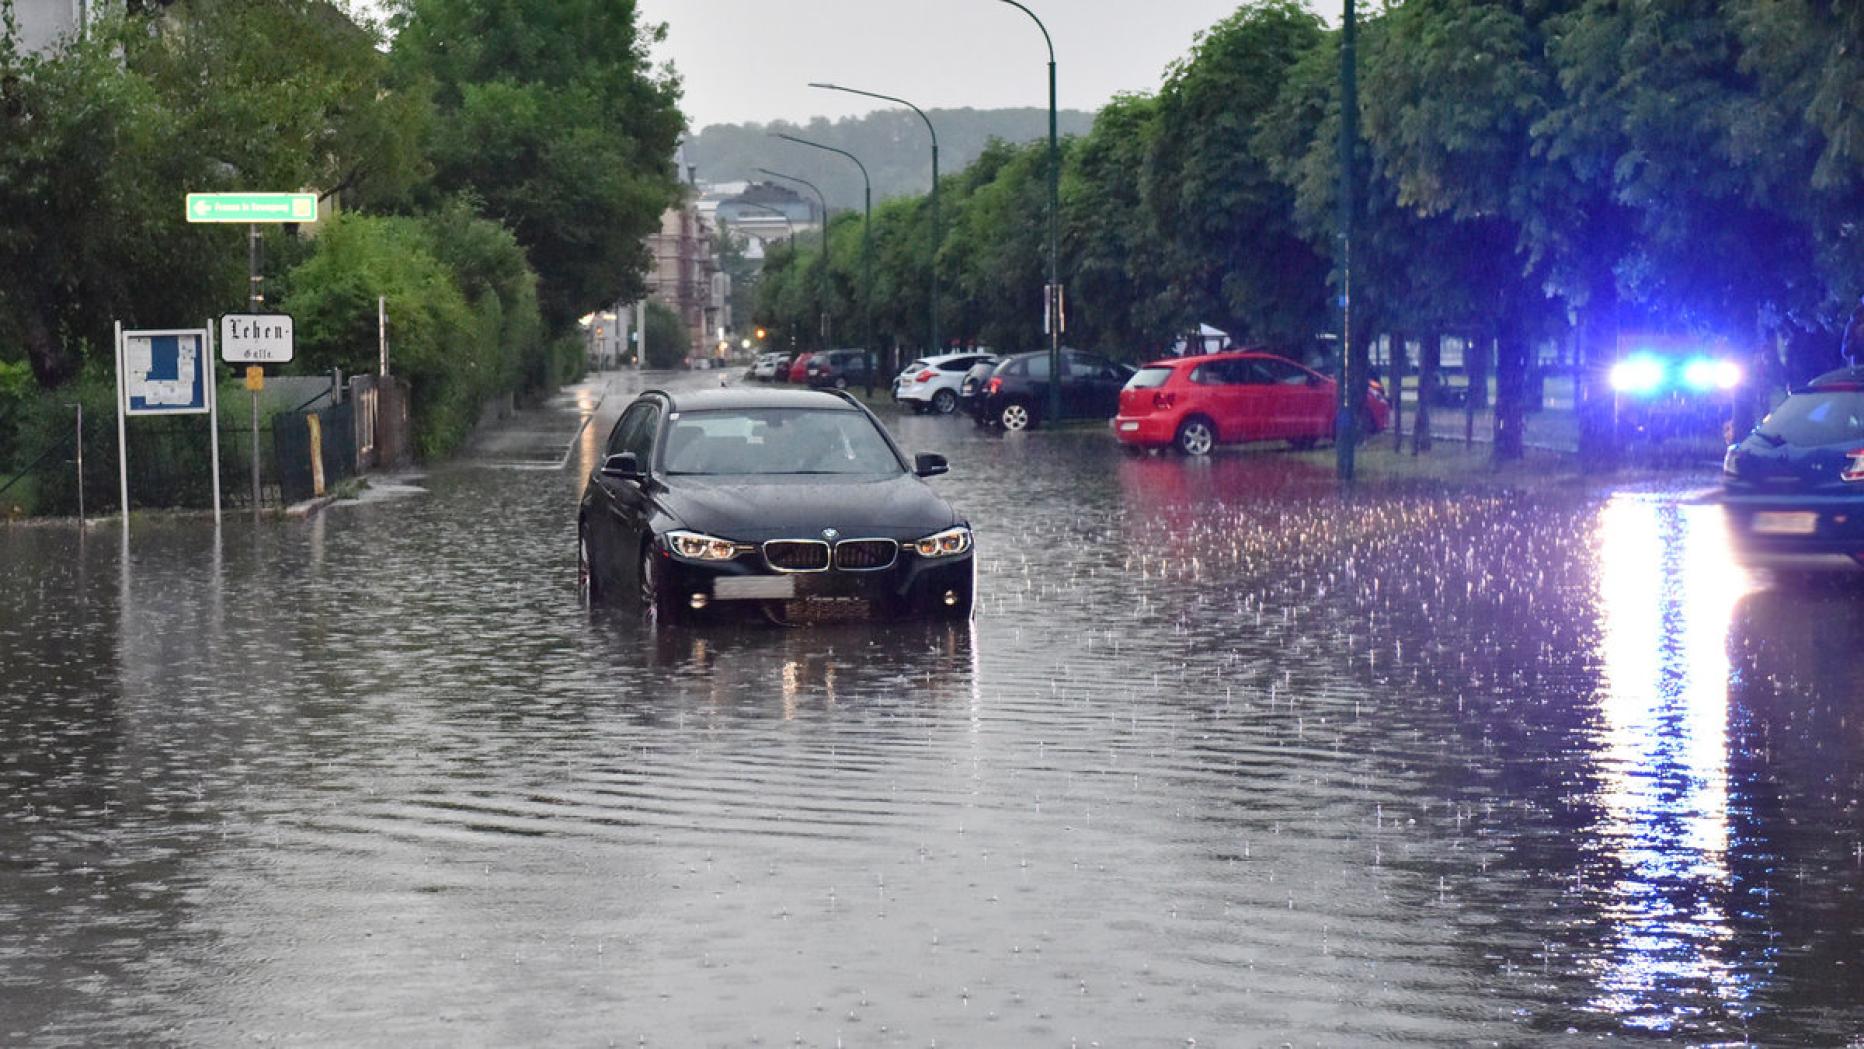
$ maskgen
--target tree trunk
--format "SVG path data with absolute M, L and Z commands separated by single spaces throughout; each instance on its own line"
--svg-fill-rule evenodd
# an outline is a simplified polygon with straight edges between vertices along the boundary
M 1476 410 L 1490 407 L 1489 384 L 1493 346 L 1493 339 L 1485 333 L 1469 340 L 1465 353 L 1465 366 L 1469 379 L 1469 392 L 1468 403 L 1471 409 Z
M 1487 373 L 1488 347 L 1485 339 L 1475 336 L 1465 338 L 1463 357 L 1467 383 L 1464 401 L 1464 441 L 1466 445 L 1473 442 L 1475 414 L 1479 408 L 1487 405 Z
M 1515 320 L 1506 319 L 1495 341 L 1497 350 L 1496 369 L 1497 392 L 1493 426 L 1493 459 L 1497 462 L 1517 461 L 1524 455 L 1524 399 L 1527 365 L 1528 345 Z
M 78 370 L 76 362 L 45 322 L 44 313 L 28 295 L 23 318 L 25 346 L 30 365 L 41 388 L 49 390 L 62 385 L 75 376 Z
M 1432 403 L 1437 395 L 1441 355 L 1441 333 L 1433 331 L 1425 333 L 1420 350 L 1420 373 L 1418 385 L 1418 404 L 1416 417 L 1413 424 L 1413 455 L 1430 450 L 1432 445 L 1430 414 Z
M 1403 448 L 1403 402 L 1404 380 L 1407 369 L 1408 356 L 1407 349 L 1407 333 L 1397 330 L 1390 335 L 1389 376 L 1386 389 L 1390 401 L 1394 452 L 1401 452 Z
M 1617 303 L 1614 279 L 1607 277 L 1594 283 L 1589 302 L 1579 312 L 1578 352 L 1575 373 L 1575 408 L 1578 426 L 1578 446 L 1582 468 L 1591 473 L 1610 469 L 1617 460 L 1618 450 L 1614 435 L 1615 396 L 1609 384 L 1609 372 L 1616 354 Z

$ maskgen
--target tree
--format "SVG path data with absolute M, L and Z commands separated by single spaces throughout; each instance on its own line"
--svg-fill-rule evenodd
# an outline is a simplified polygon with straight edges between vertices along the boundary
M 1166 246 L 1145 205 L 1145 164 L 1154 147 L 1158 103 L 1150 96 L 1122 95 L 1100 110 L 1092 129 L 1072 151 L 1062 181 L 1064 273 L 1071 303 L 1069 341 L 1126 359 L 1147 355 L 1169 341 L 1174 330 L 1187 329 L 1193 318 L 1174 311 L 1165 271 Z
M 518 236 L 540 278 L 540 303 L 549 329 L 564 332 L 591 304 L 641 297 L 648 263 L 645 239 L 680 195 L 671 157 L 685 124 L 677 106 L 680 85 L 671 72 L 654 70 L 647 50 L 665 31 L 641 26 L 633 0 L 404 0 L 395 15 L 394 63 L 405 85 L 430 84 L 437 112 L 429 142 L 434 168 L 433 193 L 445 195 L 467 192 Z
M 642 337 L 645 341 L 644 360 L 647 367 L 662 369 L 681 367 L 693 350 L 690 334 L 676 311 L 662 303 L 650 300 L 645 306 L 646 320 Z
M 87 355 L 110 345 L 111 322 L 165 327 L 195 321 L 244 301 L 245 246 L 231 230 L 182 222 L 179 210 L 186 192 L 263 187 L 392 193 L 414 176 L 405 129 L 419 126 L 422 99 L 387 90 L 374 38 L 313 0 L 182 0 L 160 14 L 103 19 L 58 54 L 26 56 L 8 41 L 0 44 L 0 268 L 0 344 L 22 345 L 41 387 L 58 386 L 78 373 Z
M 1292 0 L 1256 0 L 1200 36 L 1191 53 L 1169 69 L 1157 103 L 1157 131 L 1148 167 L 1147 205 L 1170 246 L 1166 265 L 1183 317 L 1213 321 L 1240 338 L 1297 351 L 1326 327 L 1325 265 L 1294 227 L 1292 191 L 1273 176 L 1267 159 L 1253 145 L 1260 115 L 1272 105 L 1290 68 L 1324 37 L 1319 17 Z
M 1523 229 L 1546 216 L 1544 195 L 1537 193 L 1531 132 L 1535 118 L 1546 110 L 1556 82 L 1545 60 L 1540 22 L 1551 3 L 1514 4 L 1485 0 L 1412 0 L 1384 16 L 1382 60 L 1368 65 L 1363 110 L 1366 139 L 1396 189 L 1397 203 L 1423 215 L 1453 218 L 1457 250 L 1468 255 L 1472 272 L 1485 278 L 1476 288 L 1478 309 L 1486 321 L 1474 334 L 1497 347 L 1497 395 L 1493 449 L 1498 461 L 1521 457 L 1524 416 L 1521 395 L 1529 347 L 1550 329 L 1561 312 L 1550 303 L 1534 271 L 1538 260 Z

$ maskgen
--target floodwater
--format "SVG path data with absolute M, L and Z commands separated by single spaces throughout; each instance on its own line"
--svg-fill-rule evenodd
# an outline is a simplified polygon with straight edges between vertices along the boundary
M 649 631 L 632 615 L 580 611 L 574 584 L 574 506 L 599 440 L 638 380 L 620 375 L 513 423 L 406 491 L 299 522 L 139 520 L 126 550 L 115 522 L 0 532 L 0 1041 L 5 1046 L 1144 1046 L 1594 1044 L 1602 1038 L 1687 1044 L 1864 1045 L 1864 589 L 1774 584 L 1730 568 L 1718 512 L 1675 487 L 1482 495 L 1388 485 L 1341 497 L 1320 466 L 1280 453 L 1128 460 L 1099 431 L 982 436 L 964 420 L 887 416 L 908 449 L 949 453 L 954 472 L 933 482 L 970 513 L 980 541 L 980 612 L 972 625 Z

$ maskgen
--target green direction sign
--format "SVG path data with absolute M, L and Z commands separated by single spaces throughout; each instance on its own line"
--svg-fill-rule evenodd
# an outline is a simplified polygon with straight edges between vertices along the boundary
M 306 223 L 318 221 L 317 195 L 313 193 L 189 193 L 186 198 L 186 220 L 195 223 Z

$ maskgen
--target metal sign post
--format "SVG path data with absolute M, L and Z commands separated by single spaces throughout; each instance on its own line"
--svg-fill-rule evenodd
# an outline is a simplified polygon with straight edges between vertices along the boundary
M 243 223 L 249 225 L 249 304 L 255 319 L 265 317 L 259 313 L 263 302 L 261 266 L 261 224 L 291 224 L 312 223 L 318 221 L 319 195 L 313 192 L 232 192 L 228 193 L 188 193 L 184 203 L 184 216 L 189 223 Z M 247 348 L 257 355 L 248 357 L 247 386 L 251 392 L 251 409 L 253 510 L 256 518 L 260 512 L 259 391 L 263 385 L 263 372 L 256 362 L 275 359 L 264 355 L 267 350 Z M 226 318 L 222 318 L 223 345 L 230 346 L 237 342 Z M 288 347 L 290 339 L 288 317 L 284 339 Z
M 129 523 L 129 504 L 127 473 L 126 410 L 127 401 L 125 385 L 124 338 L 122 325 L 119 321 L 114 324 L 117 386 L 117 432 L 119 443 L 119 464 L 120 504 L 126 537 Z
M 211 344 L 213 326 L 209 323 L 203 327 L 208 331 L 210 343 L 206 357 L 208 374 L 206 393 L 209 408 L 210 428 L 210 454 L 212 469 L 212 486 L 214 515 L 216 526 L 220 524 L 222 507 L 220 459 L 219 455 L 217 398 L 218 372 Z

